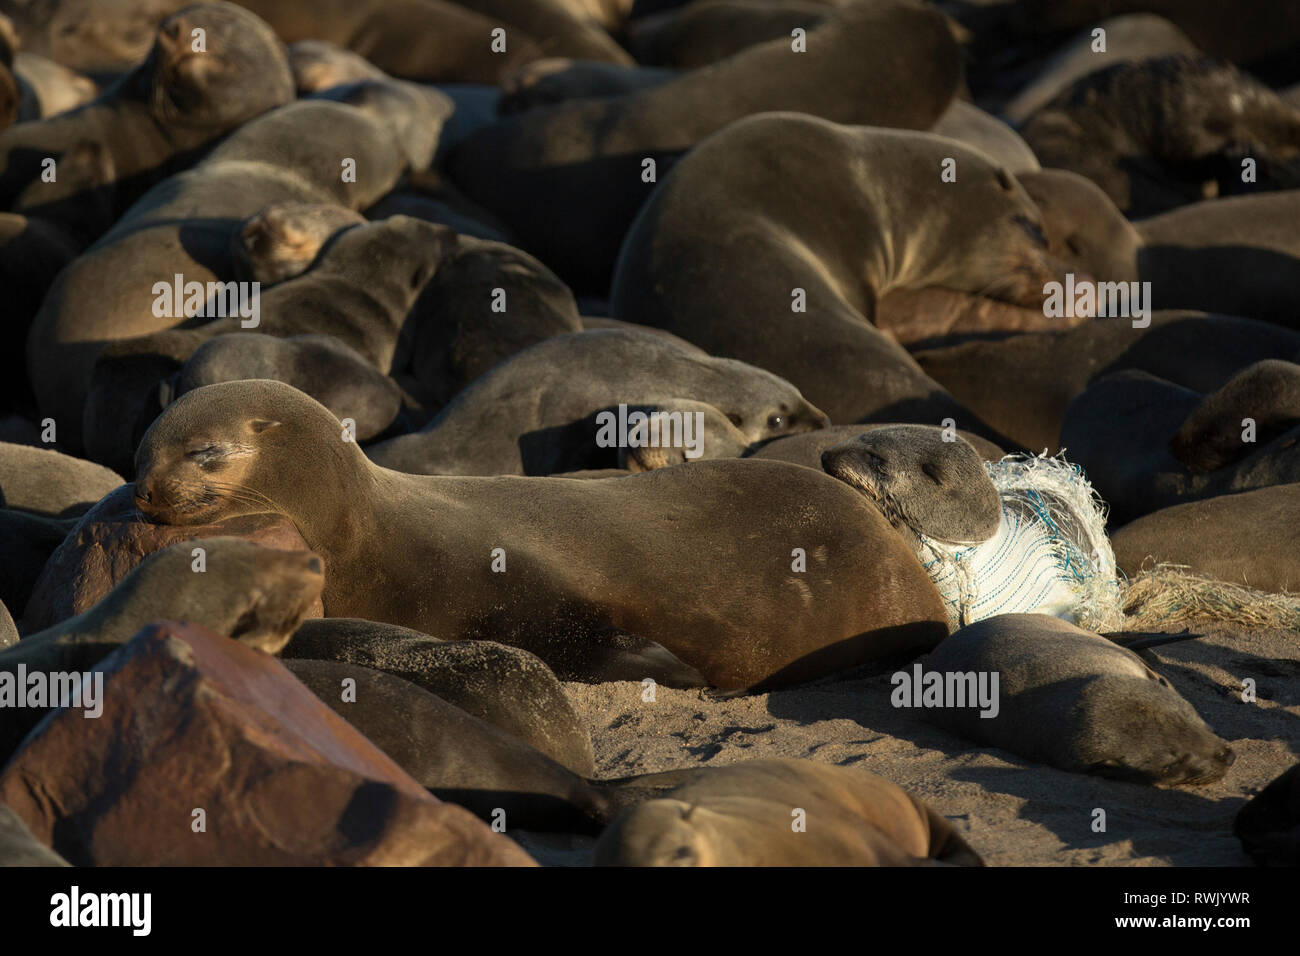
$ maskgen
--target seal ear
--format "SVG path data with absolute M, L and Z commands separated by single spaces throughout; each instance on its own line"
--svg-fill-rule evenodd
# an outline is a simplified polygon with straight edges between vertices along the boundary
M 1010 194 L 1015 194 L 1015 182 L 1010 172 L 1005 167 L 998 167 L 996 171 L 996 177 L 999 184 L 1004 191 Z
M 250 422 L 250 426 L 255 434 L 260 434 L 272 428 L 280 426 L 281 422 L 262 419 L 255 419 Z

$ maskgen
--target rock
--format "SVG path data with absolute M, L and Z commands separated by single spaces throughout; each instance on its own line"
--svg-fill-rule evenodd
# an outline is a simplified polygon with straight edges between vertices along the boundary
M 289 518 L 271 514 L 241 516 L 206 525 L 168 526 L 151 524 L 135 507 L 131 485 L 118 488 L 92 508 L 50 557 L 35 586 L 22 617 L 22 633 L 42 630 L 85 611 L 104 597 L 143 558 L 174 543 L 220 536 L 234 536 L 282 550 L 309 550 L 307 544 Z M 323 605 L 319 603 L 307 613 L 311 617 L 323 617 Z
M 98 719 L 86 719 L 80 710 L 61 709 L 36 729 L 0 775 L 0 800 L 9 804 L 36 837 L 77 865 L 532 865 L 531 859 L 506 836 L 495 833 L 462 808 L 440 802 L 315 697 L 274 658 L 194 625 L 152 624 L 104 662 L 104 710 Z

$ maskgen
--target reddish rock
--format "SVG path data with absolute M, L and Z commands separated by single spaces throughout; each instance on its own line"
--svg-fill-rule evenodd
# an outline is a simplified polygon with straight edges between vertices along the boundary
M 311 550 L 290 519 L 280 515 L 245 515 L 206 525 L 172 526 L 151 524 L 134 506 L 132 485 L 125 485 L 110 493 L 87 513 L 48 560 L 35 585 L 23 615 L 22 632 L 26 634 L 42 630 L 85 611 L 97 603 L 145 557 L 176 542 L 229 535 L 281 550 Z M 306 617 L 323 617 L 323 605 L 319 601 Z
M 22 819 L 34 837 L 76 865 L 532 865 L 525 851 L 460 807 L 438 801 L 299 682 L 274 658 L 197 626 L 169 623 L 152 624 L 104 661 L 103 713 L 93 720 L 74 708 L 58 711 L 34 731 L 0 774 L 0 799 Z M 207 832 L 194 832 L 195 809 L 203 809 Z

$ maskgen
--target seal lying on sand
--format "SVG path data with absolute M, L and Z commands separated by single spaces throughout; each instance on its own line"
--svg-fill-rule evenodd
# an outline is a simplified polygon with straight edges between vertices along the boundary
M 593 854 L 596 865 L 683 866 L 900 866 L 940 863 L 981 867 L 982 861 L 941 815 L 912 795 L 879 776 L 804 760 L 772 759 L 693 771 L 682 786 L 621 813 L 602 835 Z M 806 829 L 795 829 L 799 819 L 805 820 Z
M 1208 783 L 1221 779 L 1235 758 L 1231 748 L 1210 730 L 1187 701 L 1130 650 L 1056 618 L 1035 614 L 1010 614 L 979 621 L 953 634 L 925 659 L 925 669 L 950 675 L 999 674 L 997 715 L 985 718 L 977 706 L 926 707 L 925 718 L 963 737 L 1067 770 L 1165 786 Z
M 494 367 L 460 394 L 420 432 L 400 436 L 366 449 L 371 460 L 387 468 L 419 474 L 545 474 L 614 466 L 622 440 L 604 442 L 591 417 L 605 409 L 617 416 L 619 406 L 681 399 L 705 402 L 722 412 L 750 445 L 776 437 L 824 427 L 826 416 L 804 399 L 792 385 L 767 372 L 734 360 L 713 358 L 695 347 L 649 332 L 601 329 L 571 333 L 546 339 Z M 685 427 L 703 419 L 684 420 L 678 415 L 678 436 L 659 436 L 664 445 L 685 437 Z M 692 435 L 701 447 L 695 450 L 708 456 L 713 435 Z M 730 435 L 722 436 L 725 456 L 736 454 Z
M 446 639 L 488 638 L 532 650 L 563 677 L 593 680 L 653 678 L 676 686 L 708 683 L 728 690 L 789 683 L 887 657 L 912 654 L 933 646 L 946 633 L 943 605 L 917 559 L 877 511 L 841 482 L 793 464 L 739 460 L 710 461 L 607 480 L 413 476 L 373 466 L 354 442 L 342 440 L 337 419 L 315 401 L 280 382 L 248 381 L 209 385 L 179 398 L 153 424 L 137 452 L 136 499 L 152 522 L 182 526 L 224 515 L 271 512 L 288 516 L 327 565 L 326 614 L 397 623 Z M 742 595 L 730 587 L 737 580 L 749 582 Z

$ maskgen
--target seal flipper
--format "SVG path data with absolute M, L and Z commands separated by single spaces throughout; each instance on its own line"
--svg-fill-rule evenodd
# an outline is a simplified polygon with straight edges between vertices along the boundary
M 587 681 L 642 681 L 649 677 L 657 683 L 674 688 L 694 688 L 711 686 L 709 682 L 697 669 L 685 663 L 657 642 L 613 628 L 587 636 L 580 662 L 581 672 L 569 678 Z

